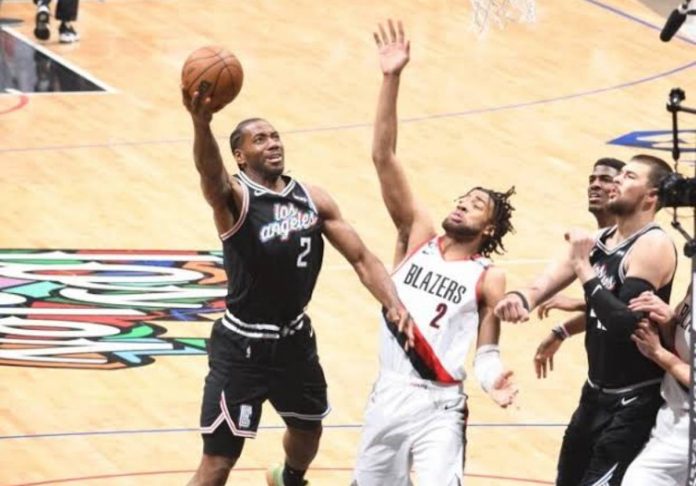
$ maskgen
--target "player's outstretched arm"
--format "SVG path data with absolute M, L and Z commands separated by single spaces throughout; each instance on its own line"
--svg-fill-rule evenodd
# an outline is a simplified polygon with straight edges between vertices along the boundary
M 529 321 L 529 313 L 540 303 L 544 302 L 568 286 L 576 278 L 569 254 L 557 259 L 549 264 L 542 274 L 536 277 L 532 284 L 526 287 L 508 292 L 495 307 L 495 314 L 503 321 L 516 323 Z
M 397 101 L 401 72 L 409 60 L 410 43 L 406 39 L 401 21 L 395 25 L 390 19 L 386 26 L 379 24 L 379 33 L 373 33 L 376 41 L 383 78 L 379 96 L 373 136 L 372 157 L 380 183 L 382 196 L 387 209 L 398 231 L 398 238 L 395 262 L 399 262 L 414 247 L 434 236 L 435 232 L 430 216 L 419 204 L 414 197 L 403 167 L 395 155 L 397 136 Z
M 513 372 L 504 368 L 500 356 L 499 342 L 500 332 L 500 321 L 494 312 L 495 303 L 503 297 L 505 289 L 505 273 L 500 269 L 493 267 L 486 272 L 482 286 L 482 300 L 479 306 L 479 330 L 477 340 L 477 350 L 474 361 L 474 371 L 481 386 L 498 405 L 504 408 L 511 404 L 519 391 L 511 379 Z
M 329 241 L 346 259 L 353 267 L 364 285 L 371 293 L 387 310 L 387 319 L 397 325 L 400 331 L 407 336 L 407 347 L 413 346 L 413 323 L 405 308 L 398 297 L 396 289 L 390 276 L 383 264 L 373 253 L 369 251 L 355 230 L 348 222 L 344 220 L 336 203 L 325 191 L 315 186 L 307 186 L 311 196 L 318 210 L 323 221 L 323 231 Z
M 222 235 L 230 230 L 234 225 L 236 219 L 232 209 L 242 207 L 242 194 L 241 189 L 237 184 L 233 183 L 226 169 L 217 143 L 211 129 L 212 113 L 209 97 L 203 98 L 196 92 L 192 98 L 187 91 L 182 88 L 182 95 L 183 103 L 191 116 L 194 128 L 194 144 L 193 148 L 195 165 L 200 177 L 201 188 L 205 198 L 214 211 L 214 218 L 218 233 Z

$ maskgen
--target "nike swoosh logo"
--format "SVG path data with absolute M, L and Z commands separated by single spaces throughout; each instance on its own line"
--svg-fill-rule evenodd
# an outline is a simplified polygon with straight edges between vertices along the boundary
M 621 399 L 621 405 L 624 406 L 625 406 L 631 403 L 637 399 L 638 397 L 639 396 L 635 396 L 633 397 L 628 399 L 624 397 L 624 398 Z

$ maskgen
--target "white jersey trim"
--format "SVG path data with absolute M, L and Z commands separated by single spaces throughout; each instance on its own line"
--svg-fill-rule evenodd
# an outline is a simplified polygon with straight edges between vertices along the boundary
M 266 193 L 283 196 L 287 196 L 291 192 L 294 187 L 296 183 L 295 179 L 288 177 L 289 181 L 286 186 L 281 192 L 277 192 L 270 189 L 257 183 L 252 180 L 243 172 L 239 172 L 239 177 L 247 184 L 257 192 L 260 194 L 259 195 Z
M 248 213 L 250 196 L 249 195 L 249 191 L 245 184 L 240 184 L 241 188 L 242 186 L 243 198 L 242 207 L 239 216 L 237 220 L 230 230 L 220 235 L 220 239 L 224 241 L 236 233 L 241 227 L 246 219 Z

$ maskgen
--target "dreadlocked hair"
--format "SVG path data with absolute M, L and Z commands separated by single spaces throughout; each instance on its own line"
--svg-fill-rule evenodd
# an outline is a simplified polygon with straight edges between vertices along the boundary
M 491 222 L 494 227 L 492 235 L 484 235 L 480 250 L 481 254 L 488 258 L 493 253 L 502 254 L 506 251 L 502 241 L 503 237 L 510 232 L 514 233 L 514 228 L 511 221 L 512 212 L 516 209 L 510 204 L 510 198 L 515 192 L 515 187 L 513 186 L 505 192 L 499 192 L 481 187 L 476 187 L 471 190 L 479 190 L 485 192 L 490 198 L 493 204 L 493 208 L 491 218 Z

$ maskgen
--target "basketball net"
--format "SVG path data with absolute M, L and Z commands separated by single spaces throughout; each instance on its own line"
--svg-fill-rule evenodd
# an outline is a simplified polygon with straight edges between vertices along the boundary
M 473 10 L 472 27 L 479 35 L 485 32 L 493 25 L 502 30 L 508 22 L 529 23 L 536 22 L 536 0 L 471 0 Z

